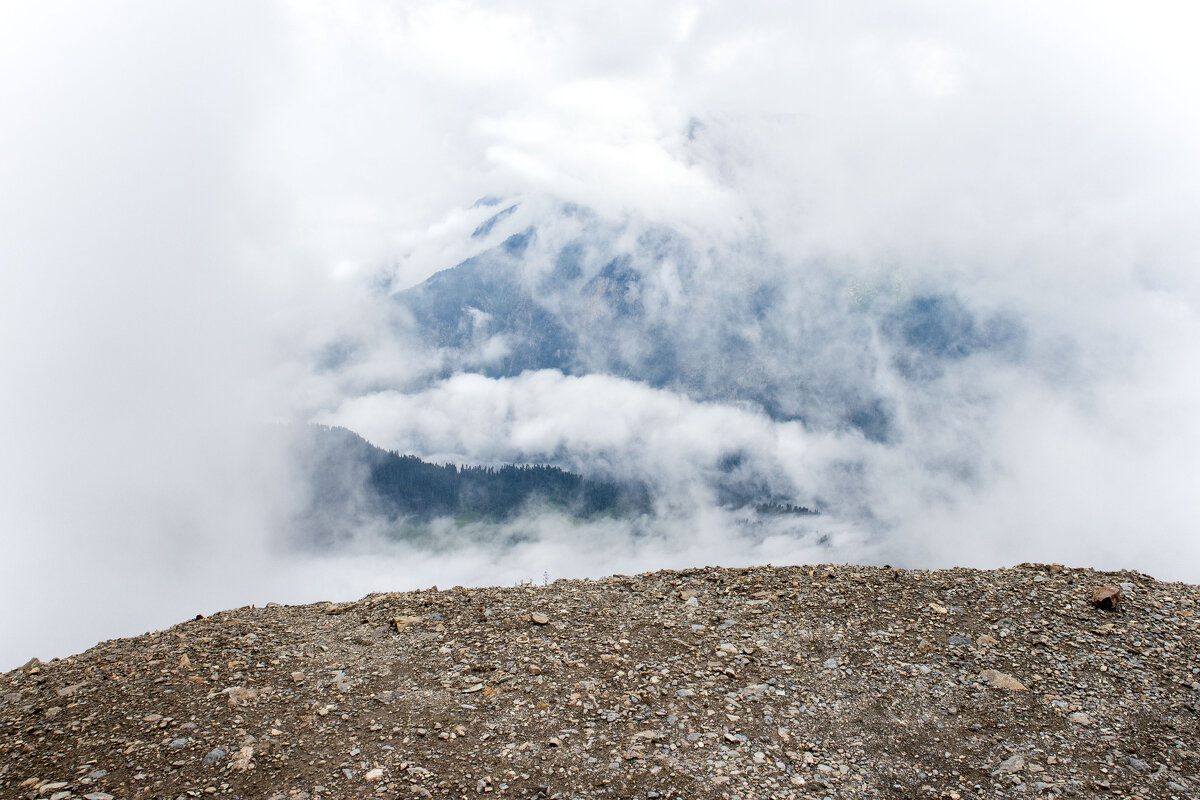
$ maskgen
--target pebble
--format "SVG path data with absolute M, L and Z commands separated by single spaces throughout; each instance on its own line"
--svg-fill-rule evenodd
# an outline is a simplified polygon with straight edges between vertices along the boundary
M 1027 688 L 1019 681 L 1012 676 L 994 669 L 988 669 L 980 673 L 981 678 L 988 682 L 989 685 L 995 688 L 1008 691 L 1027 691 Z
M 230 766 L 237 771 L 249 771 L 252 767 L 252 763 L 255 753 L 255 748 L 250 745 L 244 745 L 240 747 L 238 754 L 233 759 Z
M 221 748 L 214 748 L 205 755 L 202 760 L 203 765 L 208 766 L 216 763 L 226 757 L 226 751 Z
M 1006 774 L 1018 772 L 1026 767 L 1026 759 L 1020 755 L 1014 755 L 1000 763 L 996 771 L 998 773 Z
M 540 625 L 544 625 L 548 624 L 550 620 L 547 614 L 539 612 L 534 612 L 531 616 L 532 621 L 536 624 Z

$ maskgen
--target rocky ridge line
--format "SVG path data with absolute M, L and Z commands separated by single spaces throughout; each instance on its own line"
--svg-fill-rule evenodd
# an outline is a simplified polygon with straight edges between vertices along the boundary
M 997 570 L 906 571 L 884 567 L 807 566 L 685 570 L 545 585 L 378 594 L 355 602 L 235 609 L 138 637 L 105 642 L 76 657 L 26 665 L 0 677 L 0 796 L 50 800 L 215 797 L 309 800 L 316 797 L 737 798 L 1200 797 L 1200 646 L 1197 586 L 1164 583 L 1134 572 L 1104 573 L 1049 564 Z M 1092 604 L 1097 589 L 1108 585 L 1121 593 L 1113 611 Z

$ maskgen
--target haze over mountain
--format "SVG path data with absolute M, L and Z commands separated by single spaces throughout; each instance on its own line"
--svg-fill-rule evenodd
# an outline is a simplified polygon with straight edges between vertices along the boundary
M 0 618 L 0 668 L 237 604 L 357 597 L 368 590 L 514 581 L 679 567 L 816 560 L 935 566 L 1060 561 L 1200 580 L 1194 482 L 1200 471 L 1200 115 L 1194 8 L 1182 3 L 915 4 L 751 5 L 372 2 L 90 6 L 16 1 L 0 18 L 0 415 L 7 429 L 0 455 L 0 604 L 24 612 Z M 577 516 L 552 506 L 487 520 L 449 513 L 418 520 L 420 538 L 385 535 L 405 516 L 324 509 L 337 547 L 312 549 L 313 462 L 290 433 L 314 424 L 347 428 L 384 452 L 488 472 L 539 464 L 594 484 L 645 488 L 645 512 Z M 758 513 L 761 503 L 816 508 L 820 516 Z
M 555 467 L 543 465 L 504 465 L 498 468 L 431 464 L 415 457 L 381 450 L 347 429 L 308 425 L 294 437 L 310 503 L 295 521 L 293 543 L 318 548 L 338 548 L 369 527 L 374 535 L 405 542 L 428 538 L 435 547 L 448 548 L 461 542 L 437 540 L 441 532 L 429 524 L 443 518 L 454 518 L 457 528 L 472 522 L 500 523 L 536 513 L 558 513 L 566 523 L 599 518 L 630 518 L 650 513 L 650 498 L 644 486 L 591 480 Z M 764 513 L 789 512 L 787 507 L 762 504 Z

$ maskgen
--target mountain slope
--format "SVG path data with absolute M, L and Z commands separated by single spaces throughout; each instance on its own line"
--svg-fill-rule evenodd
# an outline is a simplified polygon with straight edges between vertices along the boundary
M 1200 586 L 1160 583 L 1144 575 L 1024 564 L 1013 569 L 920 571 L 845 566 L 691 570 L 507 588 L 438 590 L 372 595 L 357 602 L 236 609 L 131 639 L 105 642 L 78 656 L 45 664 L 35 661 L 0 677 L 0 793 L 7 797 L 170 797 L 211 794 L 244 798 L 389 797 L 728 798 L 1056 796 L 1186 797 L 1200 790 L 1197 697 Z M 1119 586 L 1124 599 L 1115 613 L 1091 606 L 1095 588 Z
M 439 517 L 453 517 L 463 520 L 505 521 L 525 511 L 544 507 L 581 519 L 602 516 L 633 516 L 650 512 L 650 498 L 645 488 L 591 480 L 555 467 L 543 465 L 503 465 L 495 468 L 431 464 L 411 455 L 403 455 L 377 448 L 350 430 L 314 425 L 305 427 L 300 437 L 298 457 L 306 472 L 312 500 L 302 519 L 317 541 L 335 539 L 339 530 L 348 530 L 374 517 L 386 521 L 424 522 Z
M 480 228 L 495 244 L 461 263 L 393 295 L 395 328 L 408 330 L 443 356 L 443 376 L 466 370 L 494 377 L 515 376 L 526 370 L 553 369 L 575 375 L 598 373 L 626 378 L 687 394 L 695 400 L 751 404 L 778 420 L 800 420 L 817 430 L 859 430 L 870 440 L 884 442 L 896 435 L 897 382 L 918 385 L 938 380 L 948 365 L 977 357 L 1020 360 L 1026 335 L 1020 319 L 1004 311 L 977 311 L 945 287 L 862 287 L 831 266 L 795 269 L 749 243 L 717 249 L 692 236 L 666 228 L 606 220 L 586 209 L 564 204 L 556 213 L 522 217 L 513 206 Z

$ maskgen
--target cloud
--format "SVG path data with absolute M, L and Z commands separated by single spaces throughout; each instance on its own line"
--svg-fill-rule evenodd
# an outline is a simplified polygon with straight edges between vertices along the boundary
M 1200 447 L 1197 316 L 1200 309 L 1197 66 L 1183 4 L 847 4 L 809 9 L 760 1 L 733 10 L 702 3 L 330 3 L 297 0 L 253 7 L 218 2 L 167 11 L 149 4 L 6 3 L 0 20 L 0 310 L 0 411 L 8 430 L 0 462 L 1 603 L 26 612 L 4 616 L 0 665 L 67 651 L 220 606 L 395 588 L 412 580 L 508 580 L 527 563 L 555 574 L 739 558 L 810 558 L 809 538 L 763 537 L 710 503 L 705 481 L 722 456 L 741 451 L 766 480 L 838 507 L 834 555 L 912 564 L 997 563 L 1042 558 L 1138 567 L 1166 577 L 1197 578 L 1190 485 Z M 611 375 L 531 373 L 510 378 L 444 374 L 452 355 L 423 346 L 387 297 L 536 223 L 540 253 L 557 253 L 577 232 L 562 203 L 589 208 L 618 234 L 611 251 L 631 251 L 642 233 L 672 230 L 691 254 L 654 263 L 645 298 L 698 356 L 716 355 L 714 330 L 732 327 L 756 284 L 786 287 L 771 326 L 742 325 L 748 356 L 729 361 L 728 375 L 786 369 L 813 390 L 804 421 L 772 419 L 753 405 Z M 606 561 L 541 519 L 532 544 L 491 573 L 477 552 L 307 559 L 277 552 L 282 525 L 295 505 L 288 462 L 262 421 L 345 420 L 378 443 L 411 446 L 425 456 L 479 461 L 545 456 L 582 469 L 649 476 L 695 507 L 642 546 L 632 530 Z M 486 236 L 470 235 L 498 209 L 473 205 L 487 195 L 520 204 Z M 1019 352 L 992 345 L 1005 319 L 1021 329 Z M 920 332 L 887 320 L 906 309 L 927 314 Z M 862 401 L 857 432 L 835 405 L 849 396 Z M 874 441 L 862 435 L 872 414 L 892 422 Z M 480 341 L 498 359 L 512 341 Z M 530 259 L 523 280 L 553 265 Z M 613 339 L 632 353 L 647 342 Z

